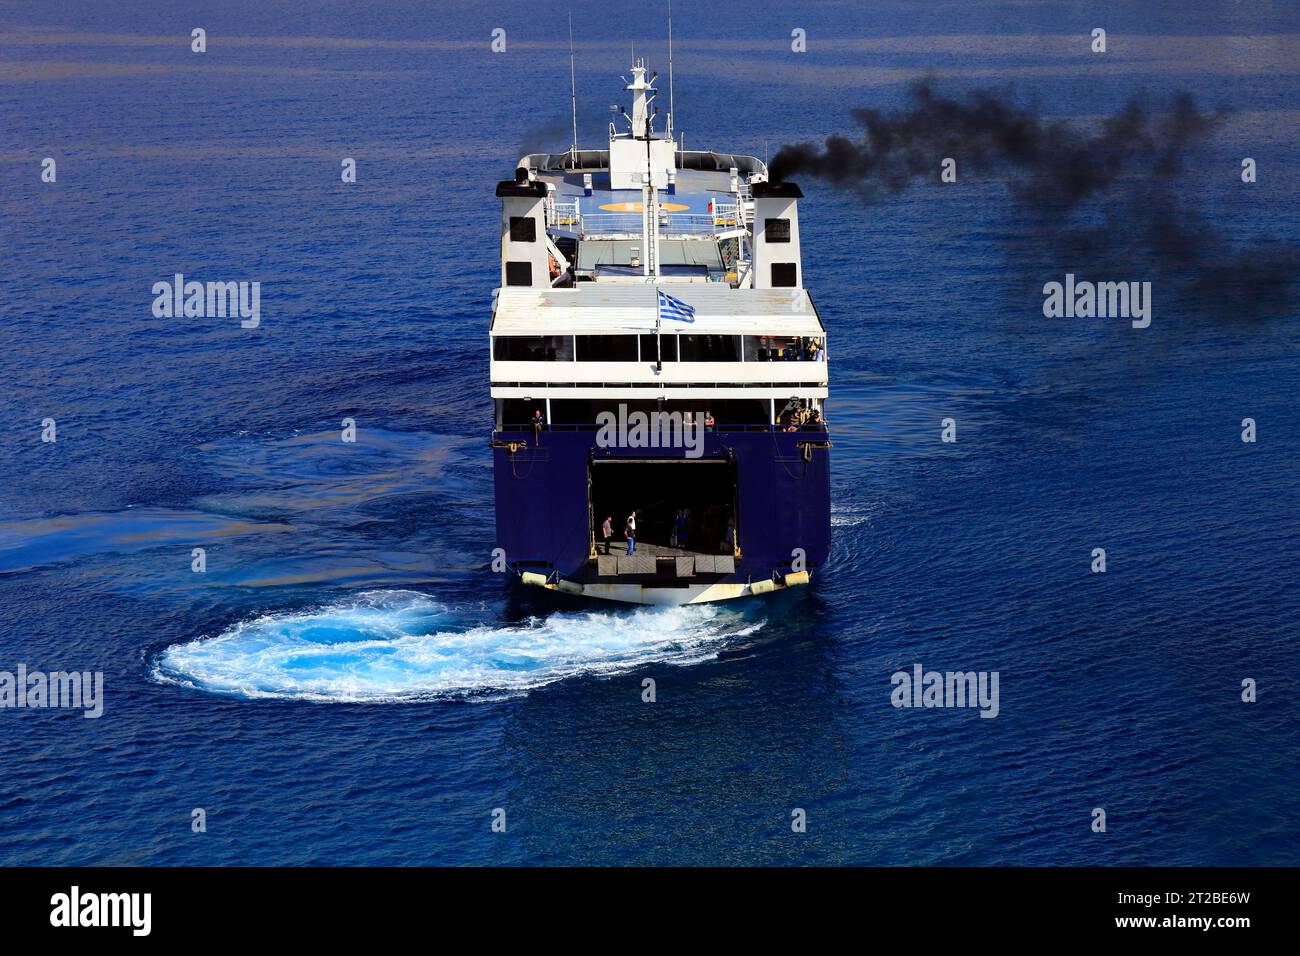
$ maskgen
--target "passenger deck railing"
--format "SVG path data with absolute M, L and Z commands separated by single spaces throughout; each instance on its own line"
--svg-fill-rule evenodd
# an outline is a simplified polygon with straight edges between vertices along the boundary
M 734 424 L 720 423 L 713 426 L 706 426 L 706 432 L 775 432 L 786 433 L 790 426 L 766 424 Z M 599 431 L 603 426 L 591 423 L 542 424 L 542 431 L 568 432 Z M 496 431 L 501 432 L 527 432 L 536 428 L 533 421 L 522 423 L 503 423 Z M 823 422 L 815 425 L 807 424 L 797 427 L 795 431 L 799 433 L 825 433 L 829 431 Z
M 576 200 L 571 202 L 549 200 L 547 204 L 547 218 L 548 226 L 576 233 L 583 238 L 640 238 L 643 230 L 643 215 L 638 212 L 620 212 L 582 213 Z M 660 212 L 658 216 L 658 234 L 665 238 L 690 238 L 707 239 L 745 226 L 743 212 L 737 204 L 718 203 L 707 213 Z
M 739 205 L 735 203 L 714 203 L 712 216 L 715 226 L 721 229 L 734 229 L 739 225 L 744 226 Z
M 606 238 L 641 237 L 643 227 L 642 215 L 638 213 L 599 213 L 579 215 L 575 230 L 584 238 Z M 705 213 L 661 213 L 658 217 L 658 234 L 667 238 L 711 238 L 719 231 L 714 215 Z
M 558 201 L 548 197 L 547 208 L 547 224 L 569 228 L 575 226 L 580 220 L 579 205 L 577 199 L 569 202 Z

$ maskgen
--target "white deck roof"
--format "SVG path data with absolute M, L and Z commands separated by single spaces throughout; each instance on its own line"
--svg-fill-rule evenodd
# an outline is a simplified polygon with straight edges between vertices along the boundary
M 505 287 L 498 290 L 491 335 L 608 334 L 654 332 L 659 304 L 654 285 L 624 285 L 580 282 L 575 288 L 546 289 Z M 822 336 L 826 333 L 805 289 L 734 289 L 722 283 L 690 285 L 672 284 L 665 291 L 696 309 L 695 323 L 664 321 L 661 330 L 666 333 Z

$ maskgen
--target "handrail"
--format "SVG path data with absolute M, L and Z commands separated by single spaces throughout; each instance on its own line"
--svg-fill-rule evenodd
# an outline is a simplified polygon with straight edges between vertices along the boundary
M 553 194 L 547 196 L 546 211 L 548 226 L 569 227 L 587 237 L 641 236 L 643 221 L 641 212 L 607 212 L 582 214 L 578 198 L 568 201 L 556 199 Z M 707 213 L 688 213 L 659 211 L 658 219 L 659 233 L 668 236 L 691 237 L 711 237 L 721 232 L 747 226 L 749 221 L 748 211 L 743 202 L 712 202 Z
M 711 427 L 706 427 L 706 432 L 786 432 L 786 426 L 753 423 L 741 424 L 718 423 Z M 543 431 L 599 431 L 603 426 L 591 423 L 559 423 L 542 425 Z M 525 423 L 506 423 L 494 431 L 498 433 L 511 432 L 526 432 L 534 430 L 535 425 L 531 422 Z M 824 424 L 814 425 L 806 424 L 798 427 L 797 432 L 807 432 L 828 433 L 828 429 Z
M 579 204 L 577 200 L 569 202 L 557 201 L 552 199 L 548 203 L 548 218 L 551 224 L 558 225 L 573 225 L 580 220 Z
M 554 201 L 548 204 L 548 224 L 575 231 L 584 238 L 641 237 L 643 230 L 642 213 L 623 212 L 581 213 L 577 201 L 569 202 Z M 666 213 L 661 211 L 658 217 L 658 234 L 668 238 L 712 238 L 718 234 L 745 225 L 736 204 L 719 204 L 709 213 Z

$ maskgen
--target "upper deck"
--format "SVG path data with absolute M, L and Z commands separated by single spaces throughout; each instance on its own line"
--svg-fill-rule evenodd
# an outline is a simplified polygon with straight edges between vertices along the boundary
M 519 168 L 544 189 L 544 211 L 547 233 L 565 258 L 565 282 L 642 282 L 651 277 L 662 283 L 722 283 L 736 288 L 745 284 L 754 208 L 747 175 L 762 175 L 764 167 L 755 157 L 669 150 L 670 164 L 665 169 L 665 189 L 648 199 L 643 189 L 616 188 L 618 173 L 609 167 L 611 151 L 586 151 L 556 155 L 534 154 L 522 158 Z M 654 232 L 653 250 L 646 239 L 647 227 Z M 647 256 L 653 256 L 653 277 L 649 274 Z M 653 210 L 652 217 L 646 215 L 647 202 Z M 665 140 L 653 141 L 671 147 Z
M 659 255 L 659 279 L 667 281 L 700 281 L 737 283 L 736 261 L 724 261 L 724 242 L 745 238 L 754 216 L 747 175 L 764 171 L 763 165 L 753 157 L 714 153 L 676 151 L 667 189 L 655 197 Z M 535 154 L 524 157 L 519 166 L 529 169 L 547 190 L 545 208 L 549 234 L 576 241 L 578 253 L 574 274 L 577 281 L 643 276 L 643 270 L 631 262 L 644 245 L 643 190 L 613 188 L 608 151 L 587 151 L 575 154 Z

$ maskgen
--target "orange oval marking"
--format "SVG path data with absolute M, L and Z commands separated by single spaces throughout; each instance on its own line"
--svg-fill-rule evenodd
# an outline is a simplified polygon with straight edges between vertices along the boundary
M 616 212 L 638 213 L 643 211 L 642 203 L 629 201 L 625 202 L 603 204 L 598 207 L 603 211 Z M 661 202 L 657 204 L 661 210 L 672 212 L 688 211 L 689 206 L 676 203 Z

